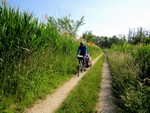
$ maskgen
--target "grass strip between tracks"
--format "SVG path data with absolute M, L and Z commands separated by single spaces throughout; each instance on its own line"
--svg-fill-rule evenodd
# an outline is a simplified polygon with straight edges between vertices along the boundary
M 56 112 L 57 113 L 85 113 L 94 112 L 95 108 L 98 98 L 98 96 L 100 88 L 101 76 L 103 64 L 104 61 L 103 54 L 98 61 L 95 64 L 82 79 L 79 83 L 71 92 L 65 100 L 60 107 Z

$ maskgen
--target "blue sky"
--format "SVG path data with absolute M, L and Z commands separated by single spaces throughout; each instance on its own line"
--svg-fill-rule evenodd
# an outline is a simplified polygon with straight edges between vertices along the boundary
M 33 12 L 34 15 L 42 20 L 43 20 L 45 15 L 52 16 L 56 18 L 60 18 L 64 16 L 71 15 L 71 19 L 78 20 L 83 16 L 85 16 L 85 25 L 81 26 L 78 32 L 78 35 L 80 35 L 84 32 L 88 30 L 88 31 L 92 31 L 92 33 L 98 36 L 111 36 L 116 35 L 123 34 L 127 35 L 130 27 L 132 30 L 133 28 L 142 27 L 145 29 L 150 29 L 150 0 L 7 0 L 9 6 L 16 7 L 14 8 L 19 7 L 20 11 L 24 11 Z

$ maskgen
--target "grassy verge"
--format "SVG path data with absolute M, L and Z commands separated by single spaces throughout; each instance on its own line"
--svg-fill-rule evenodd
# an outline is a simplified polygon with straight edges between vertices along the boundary
M 2 90 L 1 89 L 0 102 L 0 111 L 8 113 L 20 112 L 24 111 L 22 110 L 27 107 L 32 105 L 37 99 L 45 98 L 46 95 L 51 93 L 54 89 L 58 87 L 73 76 L 76 72 L 76 67 L 78 62 L 76 57 L 75 56 L 75 51 L 74 49 L 74 54 L 66 55 L 61 54 L 57 55 L 53 55 L 53 53 L 49 52 L 48 51 L 42 54 L 31 56 L 26 63 L 19 63 L 19 65 L 16 65 L 15 70 L 12 74 L 14 82 L 15 84 L 10 85 L 6 88 L 11 87 L 11 91 L 15 91 L 13 92 L 5 93 L 5 95 L 2 91 L 6 90 L 5 87 L 7 86 L 7 82 L 6 82 L 0 86 L 4 89 Z M 72 61 L 72 63 L 69 62 Z
M 75 88 L 70 94 L 61 106 L 56 112 L 57 113 L 87 113 L 94 112 L 98 97 L 99 90 L 100 88 L 101 74 L 104 60 L 103 59 L 103 55 L 97 62 L 89 71 L 83 78 Z
M 110 70 L 113 77 L 113 86 L 115 94 L 115 95 L 118 99 L 118 103 L 122 109 L 122 112 L 125 113 L 129 112 L 132 113 L 149 113 L 150 111 L 150 97 L 148 93 L 150 93 L 150 87 L 145 85 L 144 81 L 139 77 L 139 72 L 140 70 L 138 65 L 135 65 L 134 60 L 134 59 L 131 54 L 127 53 L 113 51 L 108 53 L 108 58 L 110 66 Z

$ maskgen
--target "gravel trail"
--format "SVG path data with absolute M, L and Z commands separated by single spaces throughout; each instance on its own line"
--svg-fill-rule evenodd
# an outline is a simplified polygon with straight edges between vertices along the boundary
M 73 77 L 63 85 L 55 90 L 52 94 L 48 95 L 45 100 L 38 100 L 31 108 L 25 109 L 24 113 L 54 113 L 54 112 L 60 105 L 68 95 L 69 93 L 78 83 L 87 72 L 88 70 L 86 71 L 82 73 L 81 73 L 79 77 L 77 77 L 77 75 Z M 92 64 L 94 65 L 97 60 L 101 57 L 101 55 L 98 57 L 94 60 L 93 60 Z
M 99 95 L 99 99 L 96 107 L 96 113 L 116 113 L 120 112 L 118 111 L 119 109 L 115 104 L 115 98 L 113 97 L 112 90 L 112 78 L 109 71 L 109 67 L 107 59 L 107 55 L 105 53 L 105 58 L 103 66 L 102 76 L 101 87 Z

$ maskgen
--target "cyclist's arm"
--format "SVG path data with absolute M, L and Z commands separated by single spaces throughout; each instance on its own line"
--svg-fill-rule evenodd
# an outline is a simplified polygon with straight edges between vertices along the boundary
M 78 47 L 77 54 L 75 55 L 78 55 L 80 50 L 80 47 Z

